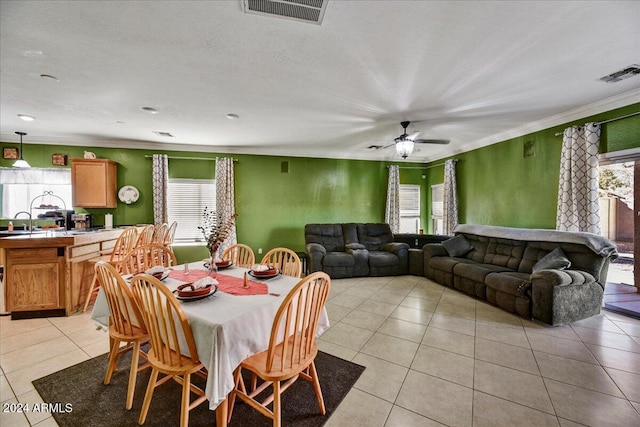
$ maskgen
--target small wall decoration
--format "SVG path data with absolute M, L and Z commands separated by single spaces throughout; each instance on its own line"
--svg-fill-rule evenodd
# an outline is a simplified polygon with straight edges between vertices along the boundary
M 16 148 L 10 147 L 7 147 L 3 148 L 3 158 L 6 159 L 18 159 L 18 149 Z
M 52 154 L 52 165 L 57 166 L 66 166 L 67 164 L 67 155 L 63 154 Z

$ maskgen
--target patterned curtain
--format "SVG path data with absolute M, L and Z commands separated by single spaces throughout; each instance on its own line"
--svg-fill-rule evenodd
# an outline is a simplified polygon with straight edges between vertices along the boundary
M 388 167 L 389 171 L 388 186 L 385 215 L 385 222 L 389 224 L 392 233 L 399 233 L 400 227 L 400 190 L 399 167 L 398 165 L 392 165 Z
M 443 217 L 444 227 L 443 234 L 452 234 L 455 227 L 458 223 L 458 207 L 456 173 L 456 159 L 451 159 L 446 161 L 445 161 L 444 184 Z
M 216 209 L 220 223 L 219 227 L 226 222 L 235 214 L 234 177 L 234 166 L 232 158 L 219 158 L 216 162 L 215 181 L 216 179 Z M 237 236 L 235 222 L 232 229 L 228 237 L 220 246 L 217 255 L 219 256 L 227 248 L 233 244 L 237 243 Z
M 166 202 L 167 198 L 168 184 L 168 156 L 161 154 L 154 154 L 152 158 L 153 163 L 152 170 L 153 194 L 154 225 L 160 225 L 168 222 L 168 211 Z
M 600 224 L 598 190 L 599 184 L 598 157 L 601 127 L 597 124 L 588 122 L 584 127 L 573 126 L 564 130 L 563 144 L 561 154 L 560 175 L 558 191 L 557 221 L 556 226 L 557 230 L 572 231 L 582 231 L 600 234 Z

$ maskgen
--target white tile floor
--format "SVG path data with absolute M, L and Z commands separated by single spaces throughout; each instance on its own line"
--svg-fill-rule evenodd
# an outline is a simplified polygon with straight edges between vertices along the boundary
M 327 307 L 332 326 L 319 340 L 320 349 L 368 367 L 328 423 L 328 427 L 363 426 L 409 427 L 416 426 L 548 426 L 640 426 L 640 321 L 609 312 L 566 326 L 552 327 L 522 319 L 451 289 L 445 288 L 419 276 L 334 280 Z M 70 317 L 11 321 L 6 317 L 0 318 L 0 398 L 2 402 L 37 402 L 39 398 L 30 381 L 108 351 L 106 333 L 96 330 L 87 313 Z M 1 426 L 56 426 L 55 420 L 45 414 L 10 414 L 2 412 L 0 416 Z

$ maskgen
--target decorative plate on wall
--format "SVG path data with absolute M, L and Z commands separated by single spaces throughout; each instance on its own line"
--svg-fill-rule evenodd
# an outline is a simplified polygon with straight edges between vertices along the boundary
M 130 185 L 126 185 L 119 190 L 118 195 L 120 201 L 126 204 L 131 204 L 136 202 L 139 198 L 139 191 L 135 187 Z

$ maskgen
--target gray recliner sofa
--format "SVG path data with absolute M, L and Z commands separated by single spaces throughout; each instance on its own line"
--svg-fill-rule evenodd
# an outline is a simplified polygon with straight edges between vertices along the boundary
M 427 278 L 485 300 L 494 305 L 527 318 L 533 318 L 552 325 L 570 323 L 600 313 L 609 262 L 618 256 L 616 246 L 608 239 L 589 233 L 517 228 L 464 224 L 454 228 L 455 240 L 424 245 L 424 274 Z
M 409 245 L 405 243 L 394 242 L 394 237 L 388 224 L 380 223 L 345 223 L 341 224 L 306 224 L 305 229 L 305 241 L 309 272 L 322 271 L 328 274 L 333 278 L 345 278 L 359 276 L 381 276 L 402 275 L 408 273 L 408 255 Z

